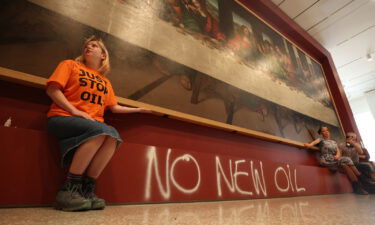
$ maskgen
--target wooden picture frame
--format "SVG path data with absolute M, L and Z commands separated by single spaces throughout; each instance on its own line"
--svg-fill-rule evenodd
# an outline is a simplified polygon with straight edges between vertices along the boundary
M 323 70 L 320 64 L 273 28 L 258 17 L 239 1 L 219 1 L 226 11 L 214 13 L 206 9 L 195 9 L 204 22 L 181 21 L 184 15 L 179 15 L 174 10 L 180 6 L 180 12 L 189 8 L 180 1 L 175 1 L 176 5 L 168 5 L 170 11 L 165 16 L 166 1 L 153 0 L 154 5 L 148 5 L 143 1 L 125 1 L 115 0 L 110 4 L 105 1 L 90 2 L 69 0 L 65 1 L 33 0 L 18 2 L 19 6 L 28 9 L 20 17 L 33 17 L 27 23 L 17 20 L 8 25 L 15 28 L 12 35 L 23 37 L 22 46 L 18 46 L 13 57 L 2 55 L 0 74 L 5 79 L 15 80 L 42 87 L 45 81 L 59 61 L 79 55 L 83 39 L 94 33 L 103 39 L 110 51 L 113 69 L 109 77 L 112 82 L 120 103 L 137 107 L 147 107 L 162 115 L 178 119 L 252 136 L 270 141 L 302 146 L 301 142 L 308 142 L 316 136 L 312 131 L 325 124 L 331 128 L 334 137 L 339 138 L 342 134 L 342 126 L 327 86 Z M 297 81 L 288 82 L 293 75 L 282 75 L 272 72 L 277 66 L 267 65 L 265 54 L 260 55 L 261 51 L 265 51 L 267 41 L 271 45 L 286 46 L 281 55 L 268 54 L 276 64 L 287 52 L 292 60 L 295 56 L 294 67 L 302 67 L 319 75 L 319 85 L 325 85 L 325 100 L 308 98 L 306 93 L 293 86 Z M 265 42 L 252 48 L 252 55 L 242 56 L 243 49 L 249 47 L 238 42 L 242 37 L 238 37 L 239 29 L 245 24 L 252 28 L 252 39 Z M 33 50 L 40 49 L 41 58 L 30 59 L 30 55 L 22 56 L 23 50 L 28 48 Z M 230 25 L 217 22 L 219 16 L 228 17 L 228 7 L 233 18 Z M 266 61 L 263 70 L 256 66 L 262 61 Z M 48 51 L 54 48 L 57 52 L 52 54 Z M 208 0 L 199 2 L 211 3 L 216 1 Z M 12 7 L 10 2 L 6 7 Z M 11 43 L 7 48 L 13 48 Z

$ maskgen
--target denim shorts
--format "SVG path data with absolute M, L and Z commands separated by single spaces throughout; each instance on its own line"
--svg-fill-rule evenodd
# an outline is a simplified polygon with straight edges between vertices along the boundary
M 123 141 L 115 128 L 106 124 L 101 122 L 88 120 L 81 117 L 71 116 L 54 116 L 47 119 L 47 124 L 48 130 L 58 138 L 59 142 L 59 147 L 62 158 L 61 162 L 63 166 L 69 165 L 73 158 L 76 148 L 88 140 L 97 136 L 104 135 L 111 136 L 117 140 L 117 149 Z

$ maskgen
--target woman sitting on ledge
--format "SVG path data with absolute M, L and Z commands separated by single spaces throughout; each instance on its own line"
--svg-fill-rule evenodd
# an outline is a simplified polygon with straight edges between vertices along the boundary
M 108 109 L 115 113 L 151 112 L 142 108 L 132 108 L 118 105 L 110 81 L 105 75 L 109 70 L 109 57 L 108 52 L 102 41 L 93 36 L 86 41 L 81 55 L 74 60 L 66 60 L 61 62 L 47 82 L 47 94 L 53 101 L 48 114 L 48 130 L 58 138 L 63 165 L 70 165 L 66 181 L 57 193 L 56 202 L 56 208 L 66 211 L 79 211 L 93 209 L 104 209 L 105 201 L 95 195 L 95 185 L 96 181 L 120 144 L 122 140 L 115 128 L 104 123 L 103 115 L 105 110 Z
M 304 143 L 305 147 L 311 148 L 313 146 L 317 145 L 319 148 L 320 154 L 318 159 L 320 166 L 328 168 L 331 170 L 336 170 L 340 168 L 343 168 L 352 184 L 354 192 L 358 194 L 368 194 L 362 187 L 360 183 L 358 178 L 362 175 L 356 168 L 352 160 L 348 157 L 342 157 L 336 141 L 330 139 L 330 131 L 328 127 L 319 127 L 318 133 L 323 138 L 318 138 L 310 143 Z

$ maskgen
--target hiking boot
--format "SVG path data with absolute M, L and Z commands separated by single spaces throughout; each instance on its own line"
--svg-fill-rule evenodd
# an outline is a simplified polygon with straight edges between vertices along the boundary
M 369 193 L 365 190 L 363 188 L 361 184 L 361 182 L 360 184 L 357 180 L 357 182 L 354 182 L 352 183 L 353 191 L 355 194 L 364 195 L 368 195 Z
M 101 210 L 105 208 L 106 204 L 105 205 L 105 200 L 97 197 L 95 193 L 95 180 L 93 180 L 85 179 L 83 182 L 83 196 L 87 199 L 91 201 L 91 209 L 96 210 Z
M 366 185 L 375 185 L 375 181 L 372 179 L 368 177 L 362 173 L 359 177 L 358 175 L 358 178 L 361 182 L 362 183 Z
M 61 188 L 57 194 L 56 199 L 56 203 L 55 208 L 60 210 L 67 211 L 83 211 L 91 209 L 91 201 L 83 197 L 81 187 L 82 189 L 82 184 L 77 184 L 69 182 L 66 182 Z

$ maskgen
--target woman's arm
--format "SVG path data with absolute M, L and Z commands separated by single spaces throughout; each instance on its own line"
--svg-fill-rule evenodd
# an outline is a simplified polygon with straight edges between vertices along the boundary
M 152 111 L 148 109 L 140 108 L 135 108 L 123 106 L 117 105 L 113 105 L 108 107 L 111 112 L 116 113 L 151 113 Z
M 369 161 L 370 156 L 368 152 L 365 148 L 360 147 L 363 153 L 361 154 L 359 154 L 359 158 L 363 160 L 364 161 Z M 358 142 L 359 146 L 360 146 L 360 145 Z
M 53 85 L 53 84 L 48 86 L 46 92 L 49 97 L 60 107 L 66 111 L 70 113 L 74 116 L 78 116 L 89 120 L 94 120 L 90 115 L 84 112 L 79 110 L 70 103 L 66 98 L 60 89 L 58 85 Z
M 360 155 L 364 154 L 364 152 L 362 148 L 359 143 L 353 143 L 353 147 L 357 150 L 358 154 Z
M 304 143 L 304 146 L 308 148 L 312 148 L 310 147 L 314 146 L 320 142 L 321 141 L 318 137 L 318 139 L 316 139 L 313 141 L 309 143 Z M 315 150 L 314 148 L 313 150 Z
M 361 154 L 357 156 L 361 159 L 366 159 L 367 158 L 365 154 Z
M 341 152 L 339 148 L 336 148 L 336 155 L 334 157 L 335 160 L 337 160 L 342 156 Z

